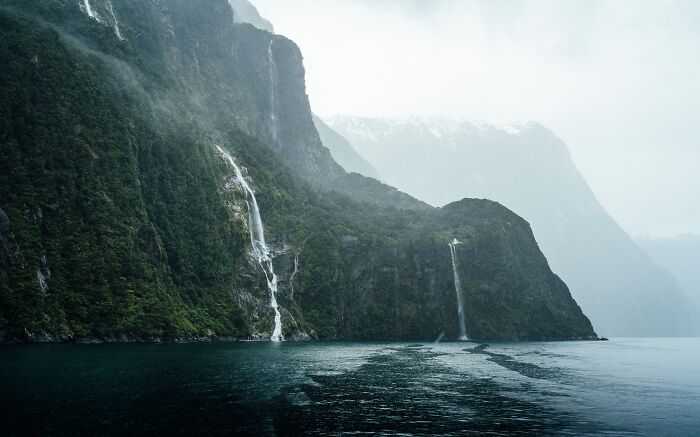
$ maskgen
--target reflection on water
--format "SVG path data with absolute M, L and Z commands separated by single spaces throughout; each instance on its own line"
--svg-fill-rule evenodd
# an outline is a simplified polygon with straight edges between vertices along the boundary
M 341 432 L 461 435 L 468 434 L 529 434 L 700 435 L 700 339 L 635 339 L 606 342 L 477 344 L 473 343 L 408 344 L 326 343 L 252 343 L 193 345 L 88 345 L 10 346 L 0 348 L 0 435 L 25 434 L 122 434 L 126 433 L 213 434 L 329 434 Z

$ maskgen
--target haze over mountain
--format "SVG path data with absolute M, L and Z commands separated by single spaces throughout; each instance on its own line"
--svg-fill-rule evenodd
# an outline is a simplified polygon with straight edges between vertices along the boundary
M 274 27 L 270 22 L 261 16 L 255 6 L 247 0 L 228 0 L 234 12 L 234 22 L 239 23 L 248 23 L 260 29 L 269 31 L 269 32 L 274 33 Z
M 395 117 L 415 113 L 423 116 L 480 119 L 495 122 L 532 119 L 544 124 L 567 142 L 575 163 L 605 208 L 630 235 L 671 236 L 684 233 L 700 233 L 700 185 L 696 164 L 700 161 L 700 131 L 696 128 L 700 106 L 700 2 L 684 0 L 328 0 L 254 0 L 261 13 L 274 22 L 277 30 L 295 40 L 303 50 L 308 74 L 308 90 L 313 109 L 320 115 L 344 114 L 369 117 Z
M 686 335 L 691 332 L 690 303 L 668 272 L 656 266 L 611 218 L 578 172 L 564 142 L 537 122 L 494 124 L 445 118 L 332 118 L 329 125 L 313 114 L 306 68 L 321 72 L 296 43 L 261 15 L 250 0 L 0 0 L 0 436 L 106 435 L 700 435 L 700 338 L 600 338 L 604 335 Z M 502 96 L 515 88 L 470 80 L 468 74 L 440 69 L 447 58 L 499 79 L 516 72 L 556 89 L 551 73 L 528 74 L 527 52 L 502 69 L 472 60 L 461 34 L 476 23 L 461 7 L 497 8 L 501 26 L 511 29 L 513 13 L 532 6 L 538 15 L 568 0 L 436 0 L 281 0 L 311 29 L 317 22 L 348 34 L 349 46 L 321 31 L 314 39 L 342 61 L 342 74 L 327 79 L 347 97 L 408 109 L 408 101 L 442 87 L 463 111 L 481 109 L 482 102 L 460 96 L 471 85 Z M 697 293 L 700 237 L 641 242 L 657 260 Z M 424 21 L 406 34 L 381 10 L 410 11 Z M 459 4 L 448 44 L 431 37 L 446 33 L 434 10 Z M 373 9 L 359 23 L 342 8 L 326 16 L 329 4 Z M 348 81 L 356 75 L 387 80 L 379 89 Z M 490 53 L 497 35 L 468 42 Z M 587 19 L 577 13 L 599 0 L 575 0 L 574 21 Z M 607 107 L 601 116 L 616 119 L 620 114 Z M 386 63 L 396 68 L 397 75 L 385 75 Z
M 438 209 L 371 178 L 344 171 L 323 144 L 316 129 L 306 91 L 302 53 L 293 41 L 241 21 L 226 0 L 60 0 L 52 1 L 0 0 L 0 78 L 0 197 L 0 341 L 50 342 L 69 341 L 206 341 L 214 339 L 414 339 L 459 338 L 465 333 L 474 339 L 513 340 L 596 339 L 591 323 L 571 296 L 565 283 L 550 270 L 527 222 L 503 206 L 488 200 L 463 199 Z
M 671 238 L 637 238 L 637 242 L 651 257 L 658 265 L 674 275 L 685 292 L 693 299 L 696 311 L 700 310 L 700 235 L 686 234 Z
M 552 268 L 569 285 L 574 296 L 600 332 L 612 336 L 644 336 L 687 335 L 693 332 L 687 298 L 672 276 L 654 264 L 602 207 L 576 168 L 564 143 L 545 127 L 535 122 L 515 123 L 496 126 L 485 123 L 444 119 L 424 119 L 416 116 L 393 119 L 381 119 L 339 116 L 327 119 L 328 124 L 346 138 L 378 171 L 385 182 L 435 206 L 442 206 L 454 199 L 466 197 L 493 199 L 510 208 L 530 222 L 537 240 Z
M 346 171 L 358 173 L 377 180 L 381 180 L 377 171 L 363 157 L 359 155 L 346 139 L 326 125 L 320 118 L 314 115 L 314 123 L 322 142 L 330 151 L 333 157 Z

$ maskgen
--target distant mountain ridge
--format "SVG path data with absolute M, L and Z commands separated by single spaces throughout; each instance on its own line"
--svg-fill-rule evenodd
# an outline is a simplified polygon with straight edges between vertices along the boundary
M 358 173 L 364 176 L 376 179 L 381 180 L 377 171 L 363 157 L 358 154 L 345 138 L 335 131 L 330 128 L 323 120 L 314 115 L 314 123 L 322 142 L 330 151 L 333 157 L 346 171 Z
M 635 240 L 650 256 L 657 264 L 671 273 L 678 281 L 681 287 L 694 302 L 693 312 L 700 313 L 700 235 L 694 234 L 684 234 L 673 237 L 661 238 L 636 238 Z M 700 320 L 696 319 L 696 327 L 700 329 Z
M 260 29 L 274 33 L 274 27 L 269 21 L 261 16 L 256 7 L 247 0 L 228 0 L 234 12 L 234 22 L 239 23 L 248 23 Z
M 567 282 L 574 296 L 600 332 L 612 336 L 644 336 L 687 335 L 693 332 L 686 297 L 673 277 L 654 263 L 632 240 L 602 207 L 574 164 L 565 144 L 544 126 L 532 121 L 500 125 L 442 118 L 425 119 L 415 116 L 387 119 L 336 116 L 325 121 L 346 138 L 377 170 L 385 182 L 432 205 L 441 206 L 457 198 L 468 197 L 493 199 L 512 209 L 531 223 L 535 235 L 553 270 Z

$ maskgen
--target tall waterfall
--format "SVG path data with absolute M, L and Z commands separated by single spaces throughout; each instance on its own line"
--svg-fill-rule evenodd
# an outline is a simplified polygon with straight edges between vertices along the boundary
M 277 67 L 274 59 L 273 48 L 274 36 L 270 41 L 268 47 L 268 70 L 270 85 L 270 104 L 271 108 L 270 117 L 270 125 L 272 136 L 272 146 L 276 146 L 278 141 L 278 130 L 276 116 L 277 109 L 276 107 L 277 103 L 276 90 Z
M 462 295 L 462 290 L 457 268 L 456 251 L 456 245 L 461 244 L 455 237 L 449 245 L 451 253 L 454 280 L 458 306 L 457 306 L 460 329 L 460 340 L 464 341 L 468 340 L 466 329 Z
M 244 189 L 246 196 L 246 201 L 248 212 L 248 225 L 253 252 L 265 274 L 268 288 L 270 292 L 270 305 L 274 311 L 274 330 L 270 340 L 274 341 L 279 341 L 283 340 L 281 318 L 276 297 L 278 286 L 278 280 L 273 268 L 273 256 L 265 241 L 264 229 L 259 210 L 258 204 L 252 189 L 243 176 L 239 168 L 231 156 L 219 146 L 215 146 L 221 154 L 234 169 L 236 179 Z

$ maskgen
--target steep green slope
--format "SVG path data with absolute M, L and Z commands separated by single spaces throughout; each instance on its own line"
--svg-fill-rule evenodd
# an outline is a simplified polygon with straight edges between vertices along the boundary
M 691 305 L 677 281 L 648 257 L 604 209 L 576 167 L 565 143 L 544 126 L 534 122 L 497 125 L 453 119 L 433 119 L 414 116 L 391 119 L 385 119 L 339 116 L 328 122 L 379 170 L 386 183 L 433 205 L 439 206 L 463 197 L 488 198 L 499 202 L 523 217 L 531 224 L 536 238 L 552 268 L 570 287 L 572 294 L 599 331 L 612 336 L 681 336 L 693 334 Z
M 13 326 L 21 326 L 29 331 L 72 332 L 78 335 L 100 335 L 118 332 L 157 334 L 176 331 L 197 332 L 200 322 L 217 329 L 234 331 L 236 306 L 217 273 L 230 268 L 235 258 L 243 253 L 244 232 L 223 222 L 225 212 L 218 197 L 214 176 L 219 170 L 202 158 L 205 151 L 195 127 L 180 118 L 173 124 L 163 113 L 153 118 L 134 101 L 133 90 L 120 88 L 108 66 L 65 45 L 53 30 L 2 13 L 2 43 L 0 56 L 9 63 L 2 70 L 1 98 L 4 102 L 0 180 L 2 206 L 10 219 L 14 256 L 6 274 L 1 302 L 5 319 Z M 40 269 L 46 271 L 48 289 L 36 286 Z M 221 248 L 239 243 L 237 252 L 229 253 Z M 196 296 L 198 288 L 207 287 L 207 295 Z M 189 241 L 180 240 L 185 232 Z
M 540 253 L 527 223 L 500 205 L 488 201 L 464 200 L 440 209 L 399 209 L 351 199 L 355 192 L 319 191 L 317 187 L 344 174 L 317 139 L 305 94 L 299 53 L 290 41 L 233 21 L 227 1 L 162 0 L 157 2 L 114 1 L 115 20 L 88 18 L 75 1 L 57 0 L 49 2 L 1 0 L 0 5 L 0 100 L 0 232 L 0 337 L 41 342 L 85 338 L 120 339 L 237 337 L 268 338 L 273 324 L 265 276 L 249 252 L 246 199 L 227 162 L 217 152 L 217 145 L 231 152 L 255 191 L 276 263 L 284 336 L 359 339 L 456 337 L 458 325 L 454 284 L 448 242 L 457 237 L 468 332 L 473 338 L 530 339 L 594 338 L 589 322 Z M 273 139 L 270 123 L 269 51 L 271 37 L 277 66 L 275 111 L 279 122 Z M 104 2 L 92 0 L 92 7 L 106 17 Z

